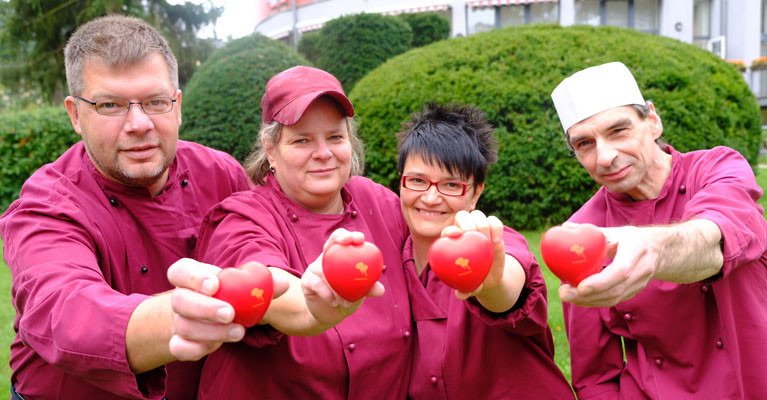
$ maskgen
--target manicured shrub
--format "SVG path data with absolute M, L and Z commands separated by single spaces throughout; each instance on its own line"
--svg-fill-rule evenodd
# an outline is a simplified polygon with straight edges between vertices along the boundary
M 411 48 L 412 32 L 410 26 L 401 19 L 395 16 L 387 16 L 376 14 L 355 14 L 337 18 L 326 23 L 319 31 L 319 38 L 317 46 L 319 54 L 314 63 L 316 67 L 326 70 L 338 78 L 347 92 L 351 90 L 356 82 L 371 70 L 375 68 L 391 57 L 404 52 Z
M 297 51 L 308 60 L 314 63 L 319 56 L 320 52 L 318 46 L 320 36 L 318 31 L 302 34 L 298 44 Z
M 226 46 L 216 53 L 195 73 L 188 85 L 183 97 L 183 123 L 181 127 L 180 138 L 193 141 L 230 153 L 239 160 L 244 161 L 256 137 L 261 120 L 261 101 L 267 81 L 275 74 L 296 65 L 309 65 L 307 61 L 283 43 L 266 38 L 258 33 L 230 43 L 234 50 Z
M 0 114 L 0 160 L 4 161 L 0 169 L 0 212 L 4 211 L 18 196 L 24 182 L 40 167 L 55 160 L 71 146 L 80 140 L 80 136 L 73 130 L 70 120 L 64 107 L 60 106 L 26 111 L 14 111 Z
M 412 13 L 400 14 L 400 16 L 405 22 L 409 24 L 413 32 L 412 47 L 419 47 L 441 40 L 449 38 L 450 32 L 450 21 L 445 17 L 436 13 L 431 12 L 429 13 Z
M 622 61 L 633 72 L 646 99 L 653 100 L 662 119 L 665 139 L 678 150 L 683 151 L 726 145 L 740 151 L 752 164 L 756 163 L 760 137 L 759 109 L 753 95 L 737 70 L 709 52 L 673 39 L 643 33 L 633 30 L 609 27 L 533 25 L 499 30 L 445 41 L 413 50 L 391 59 L 361 80 L 350 95 L 361 121 L 360 132 L 367 149 L 367 176 L 398 191 L 395 134 L 403 121 L 429 101 L 475 104 L 486 113 L 496 127 L 500 146 L 498 164 L 491 168 L 479 208 L 502 218 L 505 223 L 518 229 L 535 229 L 562 222 L 583 204 L 598 187 L 566 148 L 562 129 L 549 94 L 561 80 L 580 69 L 612 61 Z

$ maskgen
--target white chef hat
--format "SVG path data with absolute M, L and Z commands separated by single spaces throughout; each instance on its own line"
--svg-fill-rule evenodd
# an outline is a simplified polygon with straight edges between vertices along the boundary
M 552 99 L 565 132 L 572 126 L 585 119 L 611 108 L 633 104 L 644 105 L 645 101 L 632 74 L 626 66 L 618 61 L 604 64 L 584 69 L 564 79 L 554 90 L 551 95 Z

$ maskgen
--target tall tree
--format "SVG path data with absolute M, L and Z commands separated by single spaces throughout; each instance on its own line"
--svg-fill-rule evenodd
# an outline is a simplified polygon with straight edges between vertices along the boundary
M 67 92 L 63 55 L 63 50 L 69 37 L 77 27 L 100 16 L 116 13 L 131 15 L 147 20 L 166 37 L 179 60 L 179 77 L 182 87 L 191 76 L 195 67 L 209 55 L 213 48 L 212 40 L 196 38 L 196 34 L 205 25 L 214 23 L 223 10 L 208 3 L 207 7 L 187 2 L 181 5 L 172 5 L 163 0 L 0 0 L 0 43 L 3 49 L 0 53 L 0 83 L 15 96 L 31 93 L 38 93 L 43 103 L 52 104 L 61 102 Z

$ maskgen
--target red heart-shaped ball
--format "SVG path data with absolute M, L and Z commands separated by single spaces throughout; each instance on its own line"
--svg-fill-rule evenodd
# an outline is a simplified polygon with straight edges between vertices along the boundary
M 494 255 L 493 244 L 485 235 L 477 231 L 466 231 L 457 236 L 445 236 L 434 241 L 428 250 L 428 261 L 431 268 L 439 279 L 451 287 L 465 293 L 470 293 L 477 289 L 486 278 L 492 266 Z
M 542 237 L 540 245 L 542 258 L 551 271 L 563 281 L 573 286 L 577 286 L 583 279 L 600 271 L 606 258 L 607 248 L 605 235 L 592 224 L 581 224 L 575 227 L 568 227 L 556 226 L 547 230 Z
M 362 298 L 370 291 L 381 275 L 383 268 L 383 256 L 378 247 L 368 241 L 358 245 L 334 243 L 323 252 L 323 272 L 327 281 L 336 293 L 350 302 L 354 302 Z
M 272 299 L 274 288 L 273 279 L 270 270 L 262 264 L 257 262 L 248 262 L 237 268 L 224 268 L 217 275 L 219 282 L 219 290 L 212 296 L 233 305 L 235 313 L 234 322 L 249 328 L 259 322 L 267 310 Z

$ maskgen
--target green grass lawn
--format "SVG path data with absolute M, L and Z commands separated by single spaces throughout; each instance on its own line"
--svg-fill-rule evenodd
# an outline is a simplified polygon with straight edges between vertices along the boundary
M 5 399 L 10 398 L 10 380 L 11 370 L 9 366 L 10 345 L 15 336 L 13 329 L 13 325 L 15 317 L 15 311 L 11 302 L 11 275 L 9 270 L 2 257 L 0 257 L 0 398 Z M 2 242 L 0 239 L 0 253 L 2 253 Z

